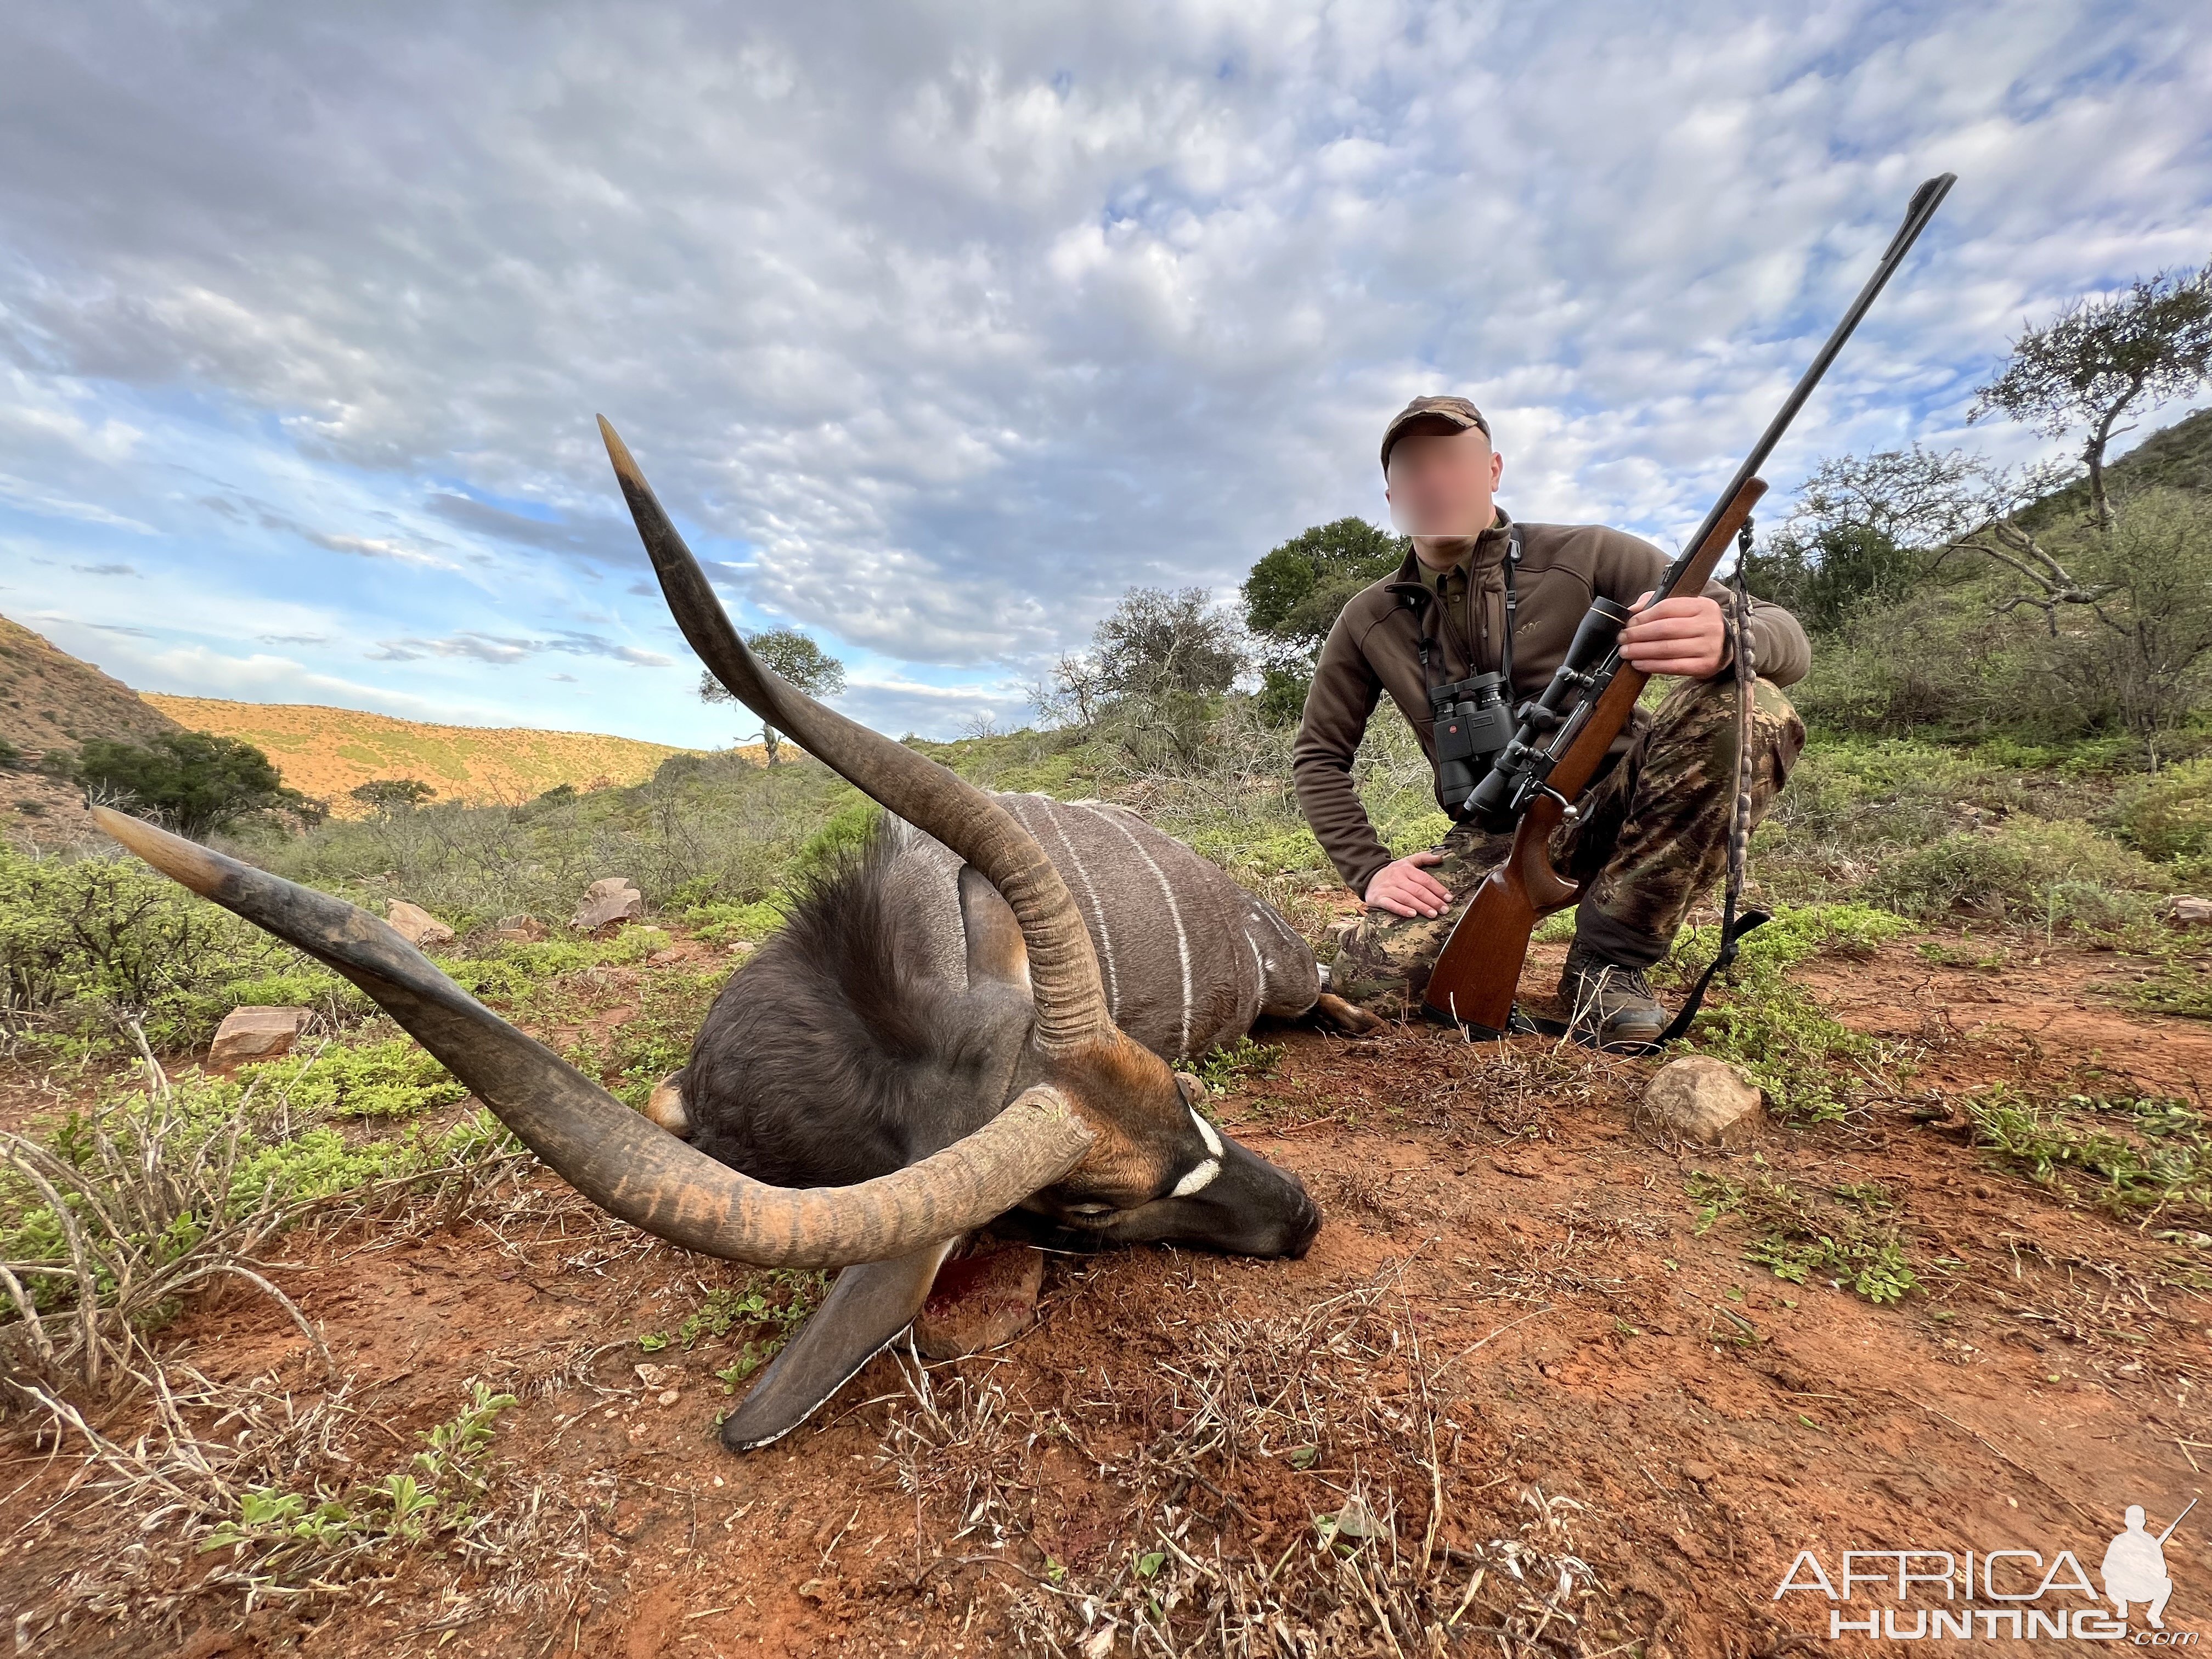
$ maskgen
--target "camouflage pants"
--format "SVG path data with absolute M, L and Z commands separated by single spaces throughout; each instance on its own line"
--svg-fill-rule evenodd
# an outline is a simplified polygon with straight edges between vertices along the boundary
M 1736 741 L 1737 698 L 1734 680 L 1680 681 L 1639 728 L 1629 748 L 1584 795 L 1578 820 L 1555 830 L 1549 848 L 1555 869 L 1586 886 L 1577 913 L 1577 942 L 1604 960 L 1645 967 L 1662 958 L 1692 904 L 1725 871 L 1733 807 L 1731 791 Z M 1444 915 L 1407 918 L 1370 907 L 1344 939 L 1330 974 L 1334 993 L 1394 1018 L 1412 1013 L 1444 941 L 1484 875 L 1504 859 L 1512 838 L 1461 823 L 1436 848 L 1443 862 L 1426 867 L 1453 895 Z M 1784 785 L 1804 744 L 1803 723 L 1779 689 L 1763 678 L 1756 681 L 1747 758 L 1753 821 L 1755 824 Z

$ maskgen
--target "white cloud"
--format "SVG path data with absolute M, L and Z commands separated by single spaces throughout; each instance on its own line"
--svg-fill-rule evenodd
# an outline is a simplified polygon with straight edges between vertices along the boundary
M 1475 7 L 894 8 L 733 12 L 717 8 L 239 11 L 187 3 L 154 9 L 18 9 L 0 21 L 0 82 L 18 152 L 0 185 L 0 453 L 25 536 L 69 564 L 169 568 L 255 614 L 279 599 L 314 617 L 255 625 L 300 640 L 309 669 L 349 683 L 368 655 L 396 696 L 471 697 L 525 714 L 530 698 L 617 697 L 626 721 L 696 721 L 678 676 L 616 675 L 676 653 L 589 420 L 611 415 L 750 624 L 796 622 L 837 649 L 903 666 L 852 694 L 870 719 L 950 730 L 997 694 L 951 708 L 933 669 L 1024 679 L 1135 583 L 1231 588 L 1265 549 L 1312 521 L 1382 509 L 1373 453 L 1382 420 L 1415 391 L 1463 389 L 1490 410 L 1508 458 L 1506 504 L 1531 519 L 1609 520 L 1668 544 L 1694 522 L 1872 262 L 1919 178 L 1951 167 L 1960 185 L 1770 471 L 1783 488 L 1838 448 L 1948 433 L 2020 324 L 2081 291 L 2212 252 L 2212 43 L 2184 0 L 1894 4 Z M 497 671 L 566 651 L 582 690 Z M 2047 446 L 2035 434 L 1978 426 L 1970 437 L 2009 459 Z

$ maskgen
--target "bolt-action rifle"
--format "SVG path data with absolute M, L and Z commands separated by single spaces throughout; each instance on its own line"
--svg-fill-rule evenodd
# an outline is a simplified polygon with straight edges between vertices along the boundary
M 1481 882 L 1446 940 L 1424 992 L 1423 1012 L 1492 1037 L 1507 1031 L 1531 933 L 1540 918 L 1577 901 L 1583 888 L 1552 866 L 1547 843 L 1554 830 L 1578 817 L 1577 801 L 1595 779 L 1650 677 L 1624 662 L 1616 643 L 1630 610 L 1600 597 L 1582 620 L 1561 665 L 1543 692 L 1518 709 L 1516 730 L 1455 814 L 1515 835 L 1509 855 Z M 1654 592 L 1653 605 L 1675 594 L 1701 592 L 1768 486 L 1755 475 L 1935 212 L 1956 178 L 1947 173 L 1921 185 L 1876 269 Z M 1712 975 L 1732 957 L 1736 937 L 1757 922 L 1734 917 L 1732 902 L 1720 953 L 1666 1035 L 1672 1038 L 1686 1028 Z M 1740 652 L 1746 636 L 1741 605 L 1734 620 Z

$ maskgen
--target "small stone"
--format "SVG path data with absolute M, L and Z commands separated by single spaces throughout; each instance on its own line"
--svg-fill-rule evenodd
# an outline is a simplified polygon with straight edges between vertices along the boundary
M 642 895 L 626 878 L 611 877 L 592 881 L 572 919 L 573 927 L 588 931 L 617 921 L 642 916 L 646 904 Z
M 651 1364 L 641 1363 L 634 1366 L 635 1372 L 644 1385 L 650 1389 L 662 1387 L 678 1374 L 675 1368 Z
M 422 908 L 404 901 L 394 900 L 388 905 L 386 921 L 410 944 L 420 949 L 451 942 L 456 936 L 451 927 Z
M 1027 1245 L 1012 1245 L 947 1261 L 940 1267 L 930 1294 L 913 1327 L 915 1344 L 927 1358 L 943 1360 L 979 1352 L 1011 1340 L 1031 1323 L 1042 1284 L 1044 1260 L 1042 1251 Z
M 1716 1477 L 1716 1471 L 1709 1465 L 1700 1462 L 1686 1461 L 1680 1465 L 1680 1471 L 1684 1476 L 1701 1487 L 1710 1484 Z
M 664 1407 L 671 1407 L 677 1403 L 680 1398 L 680 1389 L 671 1388 L 662 1392 L 658 1397 L 658 1403 Z
M 207 1064 L 210 1070 L 227 1071 L 246 1062 L 279 1057 L 289 1051 L 310 1017 L 308 1010 L 295 1007 L 246 1006 L 235 1009 L 223 1018 L 213 1039 Z
M 2176 895 L 2170 898 L 2164 910 L 2165 919 L 2178 926 L 2191 927 L 2212 926 L 2212 901 L 2193 896 Z
M 1758 1128 L 1761 1092 L 1734 1066 L 1712 1056 L 1693 1054 L 1675 1059 L 1660 1068 L 1647 1085 L 1644 1103 L 1648 1120 L 1661 1130 L 1700 1145 L 1714 1146 L 1739 1144 L 1749 1139 Z

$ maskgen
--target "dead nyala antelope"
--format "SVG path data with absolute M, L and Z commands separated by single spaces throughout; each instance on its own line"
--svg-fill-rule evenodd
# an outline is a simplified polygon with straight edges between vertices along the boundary
M 1202 1085 L 1174 1064 L 1237 1039 L 1259 1018 L 1313 1015 L 1340 1030 L 1366 1030 L 1379 1022 L 1325 993 L 1313 952 L 1279 914 L 1180 843 L 1118 806 L 989 793 L 806 697 L 752 657 L 621 441 L 601 422 L 617 475 L 673 614 L 699 658 L 741 702 L 887 809 L 872 842 L 803 896 L 789 922 L 732 975 L 698 1030 L 687 1063 L 641 1115 L 476 1001 L 383 922 L 339 900 L 283 880 L 110 810 L 97 814 L 108 833 L 173 878 L 322 960 L 372 996 L 557 1173 L 610 1213 L 684 1249 L 748 1265 L 842 1267 L 823 1303 L 722 1425 L 725 1445 L 750 1450 L 787 1433 L 915 1319 L 947 1258 L 979 1231 L 1072 1249 L 1164 1241 L 1258 1256 L 1302 1256 L 1321 1221 L 1300 1181 L 1224 1135 L 1194 1109 Z

